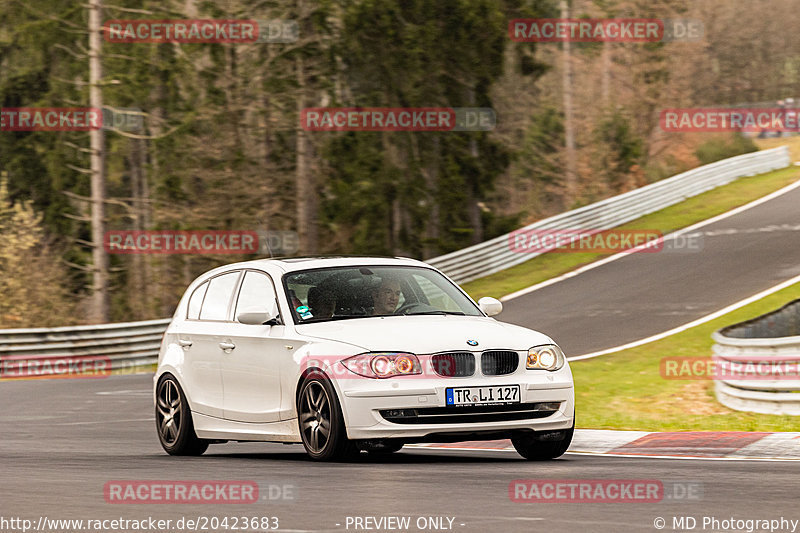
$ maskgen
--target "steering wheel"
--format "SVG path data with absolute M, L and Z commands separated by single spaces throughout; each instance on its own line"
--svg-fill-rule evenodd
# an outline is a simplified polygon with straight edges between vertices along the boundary
M 395 315 L 407 315 L 411 310 L 419 307 L 428 308 L 427 310 L 431 310 L 432 312 L 435 308 L 427 304 L 419 302 L 412 302 L 403 305 L 394 312 Z

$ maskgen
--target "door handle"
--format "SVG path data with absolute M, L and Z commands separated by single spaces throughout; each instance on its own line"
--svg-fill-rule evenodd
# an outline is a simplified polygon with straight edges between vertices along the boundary
M 226 351 L 230 351 L 236 347 L 234 343 L 230 342 L 219 342 L 219 347 Z
M 189 340 L 179 339 L 178 342 L 179 345 L 185 348 L 191 347 L 193 345 L 193 341 Z

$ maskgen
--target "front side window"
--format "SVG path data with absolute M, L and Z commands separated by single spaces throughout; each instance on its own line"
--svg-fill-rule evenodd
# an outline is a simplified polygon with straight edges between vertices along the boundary
M 252 271 L 247 271 L 243 280 L 235 310 L 234 319 L 242 312 L 253 310 L 260 310 L 266 307 L 271 310 L 272 306 L 275 301 L 276 295 L 270 278 L 265 274 Z
M 200 319 L 204 320 L 223 321 L 227 319 L 227 312 L 240 272 L 236 271 L 217 276 L 211 279 L 203 302 L 200 314 Z
M 436 271 L 418 267 L 401 267 L 372 266 L 368 267 L 340 267 L 308 270 L 291 273 L 284 276 L 284 285 L 295 321 L 302 323 L 376 316 L 445 315 L 483 316 L 475 304 L 447 279 Z

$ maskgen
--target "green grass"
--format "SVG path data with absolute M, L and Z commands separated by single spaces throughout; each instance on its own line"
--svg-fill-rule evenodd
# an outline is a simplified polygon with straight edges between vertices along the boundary
M 713 380 L 666 380 L 660 376 L 660 360 L 665 357 L 710 357 L 712 344 L 711 333 L 722 327 L 755 317 L 778 308 L 794 299 L 800 298 L 800 284 L 796 284 L 707 323 L 661 340 L 613 354 L 571 363 L 576 389 L 577 426 L 581 428 L 659 431 L 694 430 L 753 431 L 800 431 L 800 416 L 754 414 L 729 410 L 717 402 L 714 395 Z
M 722 186 L 619 227 L 626 229 L 652 229 L 661 231 L 665 234 L 691 225 L 738 207 L 786 186 L 800 178 L 800 170 L 796 166 L 752 177 L 742 178 L 728 185 Z M 534 258 L 524 263 L 489 276 L 464 284 L 463 288 L 476 300 L 484 296 L 500 297 L 570 271 L 581 266 L 605 257 L 609 254 L 587 253 L 547 253 Z
M 800 136 L 792 136 L 790 137 L 759 139 L 753 139 L 754 142 L 760 150 L 771 149 L 780 146 L 787 145 L 789 148 L 791 161 L 800 161 Z

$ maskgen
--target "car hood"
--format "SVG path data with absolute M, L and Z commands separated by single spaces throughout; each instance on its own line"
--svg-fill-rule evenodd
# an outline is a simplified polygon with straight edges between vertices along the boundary
M 363 348 L 368 351 L 405 351 L 420 354 L 457 350 L 479 351 L 490 349 L 526 350 L 530 347 L 554 342 L 547 336 L 538 332 L 485 317 L 447 316 L 427 315 L 416 316 L 369 317 L 300 325 L 296 326 L 297 332 L 306 336 L 346 343 Z M 478 341 L 476 346 L 467 345 L 468 340 Z

